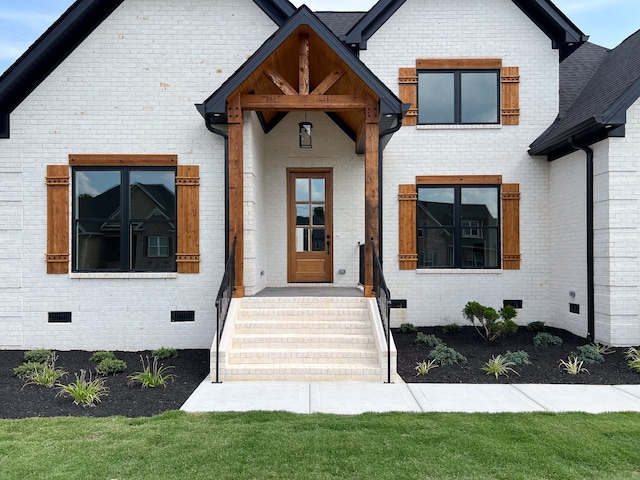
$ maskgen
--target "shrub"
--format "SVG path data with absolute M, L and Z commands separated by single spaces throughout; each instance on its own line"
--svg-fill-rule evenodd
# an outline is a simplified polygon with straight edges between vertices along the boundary
M 499 337 L 509 333 L 516 333 L 518 326 L 513 320 L 517 315 L 516 309 L 511 306 L 506 306 L 497 311 L 493 308 L 484 306 L 477 302 L 473 301 L 467 303 L 462 312 L 464 317 L 471 322 L 474 327 L 481 337 L 488 341 L 492 341 Z
M 508 377 L 508 372 L 512 372 L 518 375 L 518 373 L 511 367 L 515 364 L 509 361 L 504 357 L 500 355 L 497 355 L 488 360 L 481 369 L 487 372 L 487 375 L 492 374 L 497 378 L 503 375 Z
M 51 363 L 54 359 L 55 354 L 51 350 L 45 349 L 38 349 L 36 350 L 31 350 L 24 353 L 24 362 L 27 363 L 33 362 L 35 363 L 44 364 Z
M 569 356 L 567 361 L 559 360 L 559 364 L 562 369 L 567 373 L 572 375 L 576 375 L 580 373 L 589 373 L 587 369 L 583 367 L 583 362 L 574 357 Z
M 409 333 L 414 332 L 416 331 L 416 327 L 413 324 L 409 323 L 402 323 L 399 328 L 399 331 L 402 333 Z
M 538 332 L 543 332 L 545 329 L 545 323 L 542 321 L 533 321 L 535 322 L 530 322 L 527 326 L 528 331 L 537 333 Z
M 163 347 L 152 351 L 152 356 L 160 360 L 172 358 L 176 358 L 178 355 L 177 349 L 173 348 L 167 348 Z
M 448 334 L 453 334 L 458 333 L 460 332 L 462 327 L 455 323 L 454 323 L 443 326 L 443 333 Z
M 40 385 L 48 387 L 53 387 L 59 379 L 68 374 L 64 370 L 55 367 L 55 363 L 58 357 L 54 354 L 50 362 L 43 364 L 38 364 L 35 362 L 28 362 L 39 366 L 29 367 L 32 369 L 30 373 L 26 374 L 24 378 L 27 384 L 31 384 Z
M 437 362 L 434 358 L 428 362 L 426 360 L 420 361 L 422 362 L 417 362 L 415 369 L 417 371 L 416 376 L 428 374 L 431 369 L 436 368 L 438 367 Z
M 162 365 L 158 366 L 158 360 L 155 356 L 152 364 L 148 356 L 145 364 L 144 358 L 140 355 L 141 362 L 143 367 L 142 371 L 136 372 L 128 377 L 130 379 L 129 384 L 140 383 L 144 389 L 144 387 L 149 387 L 166 386 L 168 379 L 173 381 L 174 375 L 167 372 L 173 367 L 166 367 Z
M 519 365 L 530 364 L 529 358 L 529 354 L 524 350 L 520 350 L 513 352 L 508 350 L 503 356 L 506 361 L 510 362 L 515 365 Z
M 467 359 L 461 354 L 452 348 L 447 346 L 443 344 L 439 344 L 429 354 L 428 358 L 437 362 L 441 365 L 453 365 L 455 364 L 462 365 L 467 363 Z
M 625 353 L 625 357 L 628 361 L 628 365 L 631 370 L 635 372 L 640 373 L 640 350 L 633 347 L 629 347 Z
M 93 406 L 101 401 L 101 397 L 108 394 L 108 389 L 105 385 L 105 380 L 100 377 L 92 378 L 91 371 L 89 375 L 89 380 L 86 379 L 86 370 L 81 370 L 79 375 L 75 373 L 76 381 L 67 385 L 58 384 L 59 391 L 56 396 L 63 395 L 68 395 L 72 397 L 76 405 L 87 406 Z
M 43 364 L 35 362 L 27 362 L 13 369 L 14 375 L 23 380 L 28 380 L 31 376 L 35 374 L 37 370 L 42 369 Z
M 614 353 L 615 353 L 615 349 L 606 345 L 601 344 L 597 342 L 596 342 L 591 344 L 591 345 L 596 351 L 602 355 L 608 355 Z
M 598 364 L 604 362 L 604 358 L 602 354 L 598 352 L 596 348 L 592 345 L 581 345 L 583 346 L 578 346 L 574 352 L 571 352 L 571 356 L 575 357 L 579 361 L 583 362 L 586 364 Z
M 444 343 L 440 340 L 437 336 L 433 335 L 426 335 L 422 332 L 418 332 L 416 336 L 415 343 L 419 345 L 431 347 L 435 347 Z
M 96 371 L 101 374 L 106 375 L 115 375 L 124 372 L 127 368 L 126 362 L 116 358 L 106 358 L 100 361 L 96 367 Z
M 116 359 L 116 357 L 114 353 L 110 351 L 96 351 L 89 359 L 89 361 L 95 363 L 99 363 L 107 359 Z
M 533 342 L 534 346 L 538 347 L 559 346 L 563 343 L 561 338 L 557 336 L 550 334 L 546 332 L 540 332 L 534 337 Z

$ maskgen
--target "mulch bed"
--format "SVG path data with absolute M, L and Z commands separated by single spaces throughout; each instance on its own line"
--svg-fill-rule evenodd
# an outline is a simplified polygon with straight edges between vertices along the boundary
M 614 354 L 606 355 L 604 364 L 584 365 L 590 372 L 577 375 L 565 374 L 558 366 L 559 359 L 566 359 L 576 347 L 589 343 L 584 339 L 562 330 L 547 328 L 548 332 L 562 338 L 563 346 L 536 348 L 533 344 L 534 333 L 521 326 L 517 333 L 491 342 L 485 342 L 472 327 L 463 327 L 459 333 L 445 335 L 441 327 L 421 327 L 417 331 L 438 336 L 445 343 L 465 356 L 469 362 L 463 366 L 451 365 L 434 368 L 426 375 L 416 376 L 415 366 L 418 361 L 426 360 L 431 349 L 415 344 L 416 333 L 404 333 L 394 330 L 394 338 L 398 351 L 398 372 L 406 383 L 552 383 L 597 384 L 640 384 L 640 374 L 630 371 L 624 356 L 625 348 L 616 348 Z M 178 410 L 209 372 L 209 350 L 179 350 L 177 358 L 163 360 L 164 365 L 171 365 L 175 379 L 165 387 L 147 388 L 128 384 L 128 375 L 141 370 L 140 355 L 150 356 L 150 352 L 114 352 L 118 358 L 125 361 L 128 367 L 123 374 L 105 377 L 109 391 L 95 407 L 81 407 L 74 404 L 71 399 L 56 395 L 58 389 L 26 384 L 13 374 L 13 369 L 23 363 L 24 351 L 0 351 L 0 418 L 13 419 L 36 417 L 73 416 L 104 417 L 118 415 L 129 417 L 148 417 L 170 410 Z M 497 378 L 480 370 L 484 363 L 492 356 L 525 349 L 532 364 L 515 367 L 519 375 Z M 59 351 L 57 365 L 70 374 L 61 381 L 68 383 L 75 380 L 74 373 L 95 368 L 88 360 L 93 352 L 79 351 Z
M 431 348 L 415 344 L 416 333 L 404 333 L 394 330 L 393 334 L 398 352 L 398 372 L 407 383 L 532 383 L 559 384 L 600 384 L 607 385 L 640 383 L 640 374 L 629 370 L 625 356 L 625 348 L 614 348 L 615 352 L 604 356 L 604 363 L 583 366 L 590 372 L 576 375 L 566 374 L 559 366 L 559 359 L 566 360 L 576 347 L 590 343 L 584 339 L 563 330 L 546 327 L 546 332 L 560 337 L 563 341 L 562 345 L 542 348 L 534 347 L 533 340 L 535 334 L 521 326 L 515 334 L 499 338 L 491 342 L 485 341 L 472 326 L 464 326 L 459 333 L 444 333 L 442 327 L 422 327 L 417 330 L 427 335 L 434 334 L 447 345 L 464 355 L 469 362 L 464 366 L 452 365 L 441 366 L 431 370 L 428 374 L 416 376 L 416 363 L 428 359 Z M 481 370 L 485 362 L 495 355 L 503 355 L 509 350 L 513 352 L 524 349 L 529 355 L 530 364 L 512 367 L 517 371 L 518 375 L 510 373 L 508 377 L 501 376 L 497 379 Z

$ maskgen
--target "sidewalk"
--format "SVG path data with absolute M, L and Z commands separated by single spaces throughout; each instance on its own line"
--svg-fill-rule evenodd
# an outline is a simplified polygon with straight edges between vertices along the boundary
M 464 412 L 468 413 L 533 412 L 577 412 L 598 413 L 624 411 L 640 411 L 640 385 L 603 386 L 599 385 L 481 384 L 326 383 L 282 382 L 232 382 L 215 384 L 207 377 L 180 409 L 189 412 L 262 411 L 285 411 L 304 414 L 315 413 L 328 413 L 350 415 L 372 412 Z

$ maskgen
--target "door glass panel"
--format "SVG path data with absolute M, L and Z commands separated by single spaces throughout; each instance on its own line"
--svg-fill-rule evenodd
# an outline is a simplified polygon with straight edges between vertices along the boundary
M 296 252 L 305 252 L 309 251 L 309 228 L 296 228 Z
M 312 229 L 312 251 L 316 252 L 325 250 L 325 229 Z
M 310 225 L 310 220 L 309 205 L 305 204 L 301 205 L 296 205 L 296 226 L 306 225 Z
M 305 202 L 310 200 L 309 193 L 309 179 L 305 178 L 295 178 L 295 192 L 296 202 Z
M 325 224 L 325 209 L 323 205 L 312 205 L 313 217 L 313 225 L 316 226 L 324 226 Z
M 312 193 L 311 200 L 315 202 L 325 202 L 325 179 L 311 179 Z

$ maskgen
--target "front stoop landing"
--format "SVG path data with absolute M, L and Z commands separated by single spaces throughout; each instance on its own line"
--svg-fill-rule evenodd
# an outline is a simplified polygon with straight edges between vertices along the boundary
M 247 297 L 233 300 L 223 335 L 220 350 L 220 382 L 247 381 L 348 382 L 385 382 L 387 364 L 386 349 L 382 336 L 379 316 L 372 299 L 353 297 L 284 297 L 278 298 Z M 215 341 L 211 353 L 211 378 L 215 380 Z M 392 375 L 395 379 L 396 364 L 395 347 L 392 347 Z

